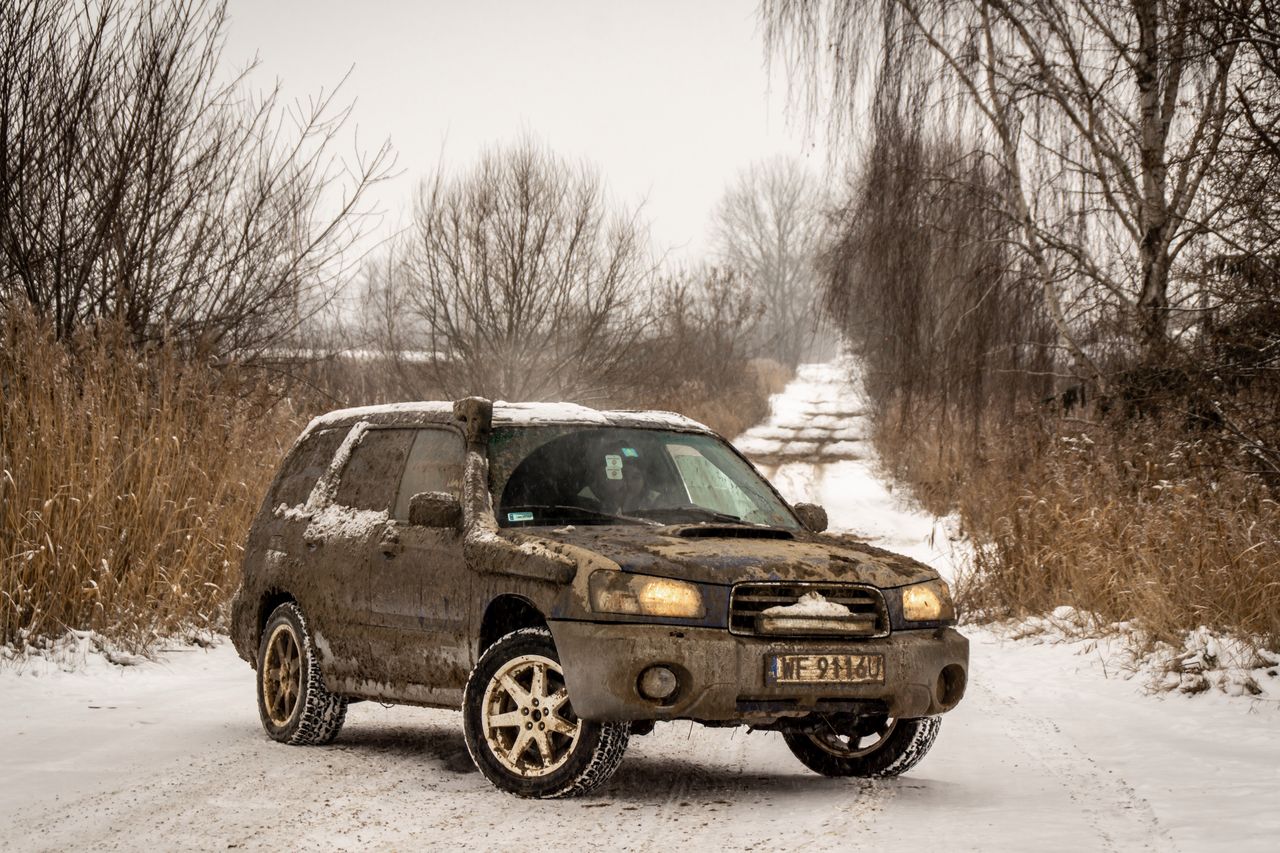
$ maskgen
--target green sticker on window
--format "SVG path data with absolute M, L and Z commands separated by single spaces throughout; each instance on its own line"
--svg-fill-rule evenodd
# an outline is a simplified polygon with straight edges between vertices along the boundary
M 622 448 L 622 454 L 627 457 L 638 458 L 639 455 L 637 450 L 633 448 Z
M 528 522 L 534 520 L 534 513 L 530 511 L 521 511 L 517 512 L 508 512 L 507 517 L 509 522 Z

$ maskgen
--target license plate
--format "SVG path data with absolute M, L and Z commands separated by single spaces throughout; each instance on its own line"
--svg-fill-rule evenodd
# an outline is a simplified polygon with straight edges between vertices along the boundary
M 878 654 L 863 655 L 847 654 L 820 654 L 816 655 L 771 655 L 766 658 L 766 684 L 781 684 L 836 683 L 845 684 L 884 683 L 884 667 L 883 656 Z

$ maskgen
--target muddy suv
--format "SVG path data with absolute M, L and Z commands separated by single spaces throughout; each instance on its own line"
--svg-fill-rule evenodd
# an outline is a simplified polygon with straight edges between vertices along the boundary
M 919 762 L 937 735 L 940 714 L 958 704 L 966 687 L 968 643 L 956 630 L 948 588 L 929 567 L 846 536 L 824 534 L 826 514 L 815 505 L 790 506 L 735 448 L 698 423 L 667 413 L 606 412 L 559 404 L 497 404 L 473 397 L 453 403 L 420 403 L 339 411 L 313 421 L 290 451 L 251 530 L 232 616 L 235 648 L 256 669 L 260 718 L 270 737 L 290 744 L 324 744 L 338 736 L 349 702 L 362 699 L 462 709 L 466 744 L 477 767 L 499 788 L 527 797 L 565 796 L 589 791 L 613 774 L 631 736 L 647 734 L 662 719 L 780 731 L 798 760 L 818 773 L 834 776 L 896 776 Z

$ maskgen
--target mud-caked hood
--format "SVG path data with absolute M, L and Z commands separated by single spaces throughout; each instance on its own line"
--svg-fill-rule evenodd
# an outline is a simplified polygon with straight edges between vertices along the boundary
M 937 577 L 934 570 L 916 560 L 880 549 L 848 536 L 754 529 L 737 526 L 685 525 L 654 527 L 612 525 L 565 528 L 521 529 L 522 539 L 542 539 L 554 548 L 556 542 L 593 552 L 619 565 L 624 571 L 723 585 L 752 580 L 864 582 L 887 589 Z

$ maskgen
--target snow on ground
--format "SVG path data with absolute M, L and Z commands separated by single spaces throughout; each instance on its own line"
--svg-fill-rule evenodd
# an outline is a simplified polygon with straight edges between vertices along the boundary
M 883 478 L 869 440 L 869 424 L 856 381 L 855 365 L 847 361 L 830 364 L 801 366 L 795 381 L 772 399 L 769 420 L 743 434 L 734 443 L 748 455 L 789 501 L 820 503 L 828 512 L 831 531 L 852 533 L 885 548 L 910 555 L 937 568 L 946 578 L 954 577 L 956 556 L 953 552 L 954 523 L 925 512 Z M 826 437 L 815 446 L 810 437 L 813 422 L 825 423 Z
M 191 647 L 166 652 L 154 663 L 118 668 L 95 655 L 71 673 L 42 661 L 0 668 L 0 849 L 280 849 L 331 850 L 590 846 L 610 850 L 732 849 L 999 850 L 1274 850 L 1280 837 L 1280 714 L 1275 703 L 1214 694 L 1150 696 L 1137 680 L 1120 679 L 1093 644 L 1015 641 L 984 630 L 966 629 L 973 641 L 970 694 L 945 720 L 933 752 L 908 776 L 886 781 L 830 780 L 805 771 L 775 734 L 660 723 L 653 735 L 635 738 L 620 771 L 610 783 L 588 799 L 526 802 L 494 791 L 470 764 L 456 712 L 354 704 L 340 738 L 331 747 L 291 748 L 267 740 L 257 721 L 252 673 L 225 642 L 208 650 Z M 827 505 L 834 526 L 921 557 L 946 556 L 947 542 L 930 519 L 897 498 L 860 459 L 820 466 L 780 462 L 777 475 L 784 494 L 816 497 Z M 774 419 L 789 424 L 788 406 L 843 415 L 853 393 L 833 368 L 808 367 L 777 402 Z

